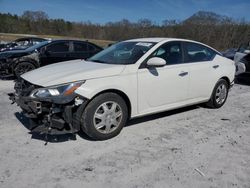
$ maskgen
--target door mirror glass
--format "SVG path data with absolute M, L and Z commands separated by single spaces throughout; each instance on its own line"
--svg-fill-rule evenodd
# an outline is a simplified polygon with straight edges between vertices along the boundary
M 166 61 L 162 58 L 156 57 L 152 57 L 154 58 L 150 58 L 147 62 L 148 67 L 149 66 L 158 67 L 165 66 L 166 65 Z

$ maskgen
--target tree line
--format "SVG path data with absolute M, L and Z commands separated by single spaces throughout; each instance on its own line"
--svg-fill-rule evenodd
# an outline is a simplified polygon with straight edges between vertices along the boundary
M 220 50 L 223 50 L 228 48 L 237 47 L 243 42 L 250 41 L 250 23 L 243 20 L 235 20 L 226 16 L 222 16 L 211 12 L 198 12 L 187 19 L 182 21 L 174 20 L 165 20 L 160 24 L 156 24 L 148 19 L 141 19 L 136 22 L 132 22 L 126 19 L 116 22 L 109 22 L 105 24 L 96 24 L 89 21 L 83 22 L 71 22 L 60 19 L 50 19 L 46 13 L 41 11 L 26 11 L 20 16 L 15 15 L 8 13 L 0 13 L 0 32 L 5 33 L 21 33 L 30 34 L 53 35 L 57 35 L 73 37 L 119 41 L 127 39 L 143 37 L 170 37 L 191 39 L 205 43 Z

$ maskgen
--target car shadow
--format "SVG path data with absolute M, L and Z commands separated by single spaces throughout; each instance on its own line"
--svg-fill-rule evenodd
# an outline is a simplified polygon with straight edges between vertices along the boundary
M 246 77 L 236 78 L 235 83 L 236 84 L 241 85 L 250 86 L 250 76 L 247 77 L 245 76 Z
M 76 134 L 71 134 L 53 135 L 48 135 L 46 136 L 45 134 L 33 133 L 31 132 L 34 127 L 28 118 L 21 112 L 16 112 L 15 115 L 16 117 L 25 128 L 30 131 L 29 134 L 31 134 L 31 139 L 34 139 L 38 140 L 43 141 L 46 143 L 44 144 L 51 143 L 59 143 L 69 141 L 73 141 L 77 140 L 76 135 Z M 129 120 L 125 128 L 134 125 L 145 122 L 173 115 L 186 112 L 192 110 L 199 108 L 201 106 L 193 105 L 195 106 L 191 106 L 178 109 L 159 113 L 154 114 L 136 118 Z M 78 136 L 83 139 L 91 141 L 95 141 L 87 136 L 84 132 L 80 131 L 77 134 Z
M 76 140 L 76 134 L 71 134 L 53 135 L 48 135 L 46 136 L 45 134 L 33 133 L 31 132 L 34 127 L 33 125 L 32 127 L 30 120 L 21 112 L 16 112 L 15 115 L 16 117 L 25 128 L 30 131 L 29 134 L 31 135 L 31 139 L 41 140 L 42 141 L 50 143 L 57 143 L 69 141 Z M 81 135 L 82 138 L 86 139 L 88 138 L 84 138 L 84 135 Z
M 10 80 L 14 80 L 17 79 L 13 76 L 0 76 L 0 80 L 4 80 L 8 81 Z
M 168 111 L 166 111 L 154 114 L 141 117 L 130 119 L 132 120 L 129 120 L 126 126 L 126 127 L 141 123 L 148 121 L 149 121 L 162 118 L 165 117 L 171 116 L 173 115 L 182 113 L 196 109 L 202 106 L 203 105 L 198 106 L 200 105 L 192 105 L 194 106 L 190 106 L 177 109 Z

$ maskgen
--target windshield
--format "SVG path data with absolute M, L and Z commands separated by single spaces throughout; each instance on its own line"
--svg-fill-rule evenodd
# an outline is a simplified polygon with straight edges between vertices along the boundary
M 32 51 L 41 47 L 42 47 L 47 44 L 51 42 L 52 41 L 44 41 L 42 42 L 41 42 L 26 49 L 26 50 L 31 51 Z
M 138 60 L 151 48 L 155 45 L 155 43 L 149 42 L 121 42 L 116 44 L 115 44 L 104 50 L 95 55 L 88 59 L 88 61 L 99 62 L 97 63 L 114 64 L 133 64 Z

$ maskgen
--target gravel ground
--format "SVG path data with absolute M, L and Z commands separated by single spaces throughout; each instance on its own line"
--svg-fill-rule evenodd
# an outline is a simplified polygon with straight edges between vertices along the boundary
M 250 86 L 244 85 L 235 85 L 229 95 L 228 102 L 220 109 L 211 109 L 195 106 L 145 117 L 130 121 L 128 126 L 124 128 L 119 136 L 106 141 L 90 141 L 83 135 L 72 136 L 68 135 L 57 137 L 50 137 L 50 142 L 45 146 L 43 137 L 35 135 L 32 136 L 26 128 L 27 120 L 20 113 L 20 109 L 15 105 L 11 105 L 6 94 L 12 90 L 14 82 L 1 80 L 0 86 L 0 188 L 7 188 L 36 188 L 53 187 L 57 188 L 70 187 L 81 187 L 88 188 L 101 187 L 116 188 L 157 187 L 172 188 L 183 187 L 191 188 L 200 187 L 216 187 L 220 188 L 227 187 L 250 187 Z

